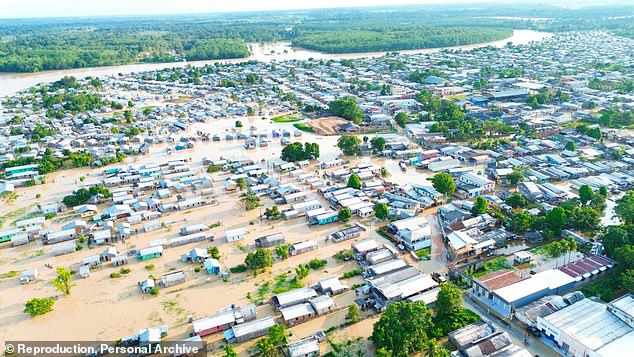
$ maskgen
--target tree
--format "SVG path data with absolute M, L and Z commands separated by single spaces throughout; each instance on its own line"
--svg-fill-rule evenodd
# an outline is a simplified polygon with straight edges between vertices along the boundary
M 238 357 L 238 355 L 231 344 L 229 344 L 225 346 L 224 351 L 224 357 Z
M 634 190 L 630 190 L 625 193 L 625 195 L 620 198 L 616 201 L 615 209 L 614 210 L 617 217 L 624 221 L 625 224 L 634 224 Z
M 555 207 L 546 214 L 545 221 L 547 229 L 546 231 L 550 233 L 552 237 L 553 236 L 559 236 L 564 228 L 566 227 L 567 221 L 566 213 L 564 209 L 560 207 Z
M 58 267 L 56 271 L 57 273 L 57 277 L 51 283 L 61 292 L 65 295 L 69 295 L 72 287 L 76 284 L 70 281 L 72 277 L 70 271 L 62 267 Z
M 439 353 L 440 347 L 435 339 L 431 339 L 427 341 L 424 348 L 424 352 L 426 357 L 439 357 Z
M 607 232 L 603 235 L 601 241 L 603 245 L 606 255 L 613 258 L 615 253 L 617 249 L 630 243 L 628 232 L 622 228 L 617 226 L 613 226 L 608 228 Z
M 526 212 L 520 212 L 511 216 L 508 223 L 510 230 L 517 234 L 522 234 L 526 232 L 532 226 L 533 220 L 533 216 Z
M 572 141 L 567 141 L 567 142 L 565 146 L 565 150 L 574 151 L 576 150 L 576 146 L 574 142 Z
M 355 99 L 352 97 L 348 96 L 341 99 L 333 101 L 329 103 L 329 109 L 332 114 L 353 122 L 360 125 L 364 116 L 362 111 L 358 106 Z
M 607 198 L 608 194 L 608 191 L 606 187 L 605 186 L 601 186 L 598 193 L 599 195 L 605 198 Z
M 399 112 L 395 117 L 395 121 L 399 126 L 404 127 L 406 127 L 405 126 L 409 120 L 409 118 L 407 114 L 403 112 Z
M 413 352 L 420 351 L 424 346 L 428 338 L 427 331 L 431 330 L 433 326 L 432 319 L 432 312 L 426 307 L 424 302 L 419 301 L 417 302 L 397 302 L 390 304 L 373 328 L 372 339 L 377 349 L 384 349 L 391 352 L 393 357 L 406 357 Z
M 237 120 L 235 123 L 235 127 L 238 128 L 244 127 L 243 126 L 243 125 L 241 121 Z
M 345 223 L 346 222 L 352 217 L 352 216 L 351 212 L 349 208 L 343 208 L 339 211 L 338 216 L 338 220 Z
M 510 184 L 514 186 L 515 185 L 519 184 L 524 178 L 523 170 L 519 167 L 515 167 L 512 173 L 508 175 L 507 176 L 507 180 L 508 178 Z
M 343 135 L 338 139 L 337 143 L 337 147 L 341 150 L 344 155 L 361 155 L 361 140 L 357 136 L 349 135 Z
M 220 255 L 219 250 L 217 246 L 211 246 L 207 248 L 207 252 L 211 258 L 219 260 L 220 259 Z
M 254 252 L 248 253 L 245 259 L 245 264 L 249 270 L 255 270 L 262 269 L 267 267 L 271 267 L 273 263 L 273 259 L 272 252 L 269 250 L 259 248 Z
M 456 186 L 455 182 L 453 178 L 450 174 L 444 173 L 439 173 L 434 176 L 430 179 L 434 188 L 439 192 L 443 194 L 446 198 L 455 192 Z
M 592 198 L 594 194 L 592 188 L 588 185 L 582 185 L 579 189 L 579 199 L 583 207 L 584 205 L 584 208 L 587 204 Z
M 441 331 L 443 335 L 474 322 L 474 317 L 465 313 L 463 309 L 462 291 L 453 284 L 448 283 L 442 285 L 438 294 L 436 305 L 437 314 L 433 319 L 434 325 Z
M 306 142 L 302 147 L 302 144 L 298 142 L 287 145 L 283 148 L 281 155 L 281 159 L 288 162 L 294 162 L 304 160 L 316 159 L 320 157 L 319 145 L 316 143 L 310 143 Z
M 245 196 L 241 198 L 241 200 L 245 205 L 246 210 L 252 210 L 260 206 L 261 205 L 261 201 L 259 197 L 252 191 L 249 191 Z
M 236 183 L 239 189 L 242 190 L 246 189 L 248 186 L 248 184 L 245 178 L 244 178 L 241 177 L 236 180 Z
M 527 202 L 525 198 L 521 195 L 517 193 L 515 193 L 505 199 L 505 203 L 514 208 L 521 208 L 526 207 L 528 203 Z
M 488 209 L 488 201 L 484 198 L 480 196 L 478 197 L 477 197 L 471 211 L 473 214 L 478 215 L 486 213 Z
M 258 356 L 263 357 L 276 357 L 280 355 L 276 347 L 272 343 L 268 337 L 267 338 L 263 338 L 257 341 L 254 348 Z
M 382 137 L 374 137 L 370 142 L 372 149 L 373 153 L 379 153 L 384 151 L 386 146 L 386 140 Z
M 354 323 L 358 322 L 360 318 L 360 312 L 358 306 L 354 303 L 348 307 L 348 311 L 346 317 L 349 320 Z
M 275 205 L 273 206 L 265 209 L 264 215 L 268 218 L 270 219 L 274 219 L 280 216 L 282 214 L 281 213 L 277 205 Z
M 360 189 L 361 187 L 361 181 L 359 177 L 356 173 L 354 173 L 350 175 L 347 183 L 347 187 L 353 188 L 356 189 Z
M 24 312 L 30 314 L 32 317 L 45 314 L 50 311 L 51 311 L 56 300 L 52 298 L 32 298 L 26 302 Z
M 384 220 L 388 218 L 389 216 L 389 208 L 387 204 L 383 203 L 377 203 L 374 207 L 374 209 L 375 217 L 380 220 Z
M 251 106 L 247 107 L 247 113 L 246 111 L 247 116 L 255 116 L 256 114 L 256 113 L 255 109 Z
M 125 110 L 124 112 L 124 116 L 125 122 L 129 124 L 132 123 L 132 118 L 133 120 L 132 113 L 130 110 Z
M 276 324 L 269 328 L 268 338 L 269 338 L 272 344 L 276 347 L 282 347 L 288 343 L 288 337 L 284 325 Z

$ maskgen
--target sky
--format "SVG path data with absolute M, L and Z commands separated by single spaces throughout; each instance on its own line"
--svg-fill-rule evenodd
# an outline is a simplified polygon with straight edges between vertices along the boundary
M 475 0 L 321 0 L 0 0 L 0 18 L 47 17 L 74 16 L 102 16 L 140 14 L 208 13 L 213 12 L 248 11 L 318 8 L 370 6 L 403 4 L 450 3 L 460 3 L 479 2 Z
M 0 0 L 0 18 L 54 17 L 77 16 L 110 16 L 117 15 L 199 13 L 241 11 L 250 11 L 319 8 L 348 7 L 411 4 L 426 4 L 492 2 L 497 0 Z M 587 2 L 591 1 L 598 2 L 603 0 L 554 0 L 558 1 Z M 620 0 L 629 3 L 632 0 Z

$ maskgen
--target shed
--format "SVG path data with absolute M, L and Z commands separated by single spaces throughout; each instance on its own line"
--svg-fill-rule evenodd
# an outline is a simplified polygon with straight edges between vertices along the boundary
M 255 241 L 256 246 L 262 248 L 266 248 L 275 246 L 281 244 L 285 243 L 285 239 L 283 234 L 278 232 L 279 233 L 275 233 L 268 235 L 256 238 Z
M 319 341 L 313 337 L 309 337 L 286 345 L 287 353 L 288 357 L 313 357 L 320 356 L 320 348 Z
M 334 310 L 336 306 L 333 299 L 326 295 L 322 295 L 309 300 L 310 304 L 318 315 L 323 315 L 328 313 Z
M 29 284 L 36 281 L 38 279 L 39 273 L 37 269 L 31 269 L 21 272 L 20 277 L 20 283 L 23 284 Z
M 299 304 L 280 309 L 281 316 L 284 322 L 287 326 L 291 326 L 305 322 L 313 318 L 317 315 L 313 307 L 308 303 L 302 303 L 304 304 Z
M 57 256 L 71 253 L 76 251 L 76 246 L 74 242 L 68 242 L 64 243 L 60 243 L 53 246 L 52 255 Z
M 311 251 L 318 249 L 319 247 L 316 241 L 312 240 L 294 244 L 289 248 L 289 255 L 293 256 Z
M 177 271 L 167 274 L 163 275 L 161 278 L 161 284 L 165 287 L 169 287 L 184 283 L 186 280 L 186 276 L 184 272 L 185 271 Z
M 226 237 L 228 242 L 233 242 L 238 241 L 244 239 L 246 232 L 247 232 L 245 228 L 237 228 L 239 229 L 227 230 L 226 233 Z

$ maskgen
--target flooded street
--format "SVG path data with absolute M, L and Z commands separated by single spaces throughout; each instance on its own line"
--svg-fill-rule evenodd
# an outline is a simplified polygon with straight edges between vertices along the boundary
M 351 59 L 365 57 L 377 57 L 385 55 L 385 51 L 381 52 L 338 54 L 330 54 L 298 48 L 293 48 L 289 42 L 278 42 L 265 44 L 255 43 L 248 44 L 252 54 L 249 58 L 218 60 L 140 64 L 73 69 L 32 73 L 0 73 L 0 97 L 11 95 L 18 91 L 31 87 L 39 83 L 52 82 L 66 76 L 74 76 L 78 78 L 83 78 L 87 76 L 100 77 L 116 75 L 120 73 L 125 74 L 163 69 L 169 67 L 183 67 L 187 65 L 198 66 L 217 63 L 236 63 L 254 60 L 266 62 L 277 61 L 319 59 Z M 528 30 L 514 30 L 512 36 L 503 40 L 471 45 L 403 51 L 398 52 L 405 54 L 421 54 L 437 52 L 447 49 L 466 50 L 487 46 L 502 47 L 511 42 L 516 45 L 521 45 L 536 41 L 540 41 L 551 36 L 551 33 Z

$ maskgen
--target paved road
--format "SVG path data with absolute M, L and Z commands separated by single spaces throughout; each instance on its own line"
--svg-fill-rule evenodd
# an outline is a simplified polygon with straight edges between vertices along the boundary
M 511 338 L 514 343 L 527 349 L 532 356 L 537 355 L 541 357 L 560 357 L 560 354 L 554 351 L 538 339 L 532 336 L 528 336 L 529 345 L 524 345 L 525 333 L 520 327 L 514 324 L 510 324 L 489 313 L 487 310 L 475 302 L 466 294 L 464 296 L 464 307 L 469 309 L 475 312 L 482 317 L 492 322 L 499 330 L 508 332 Z

